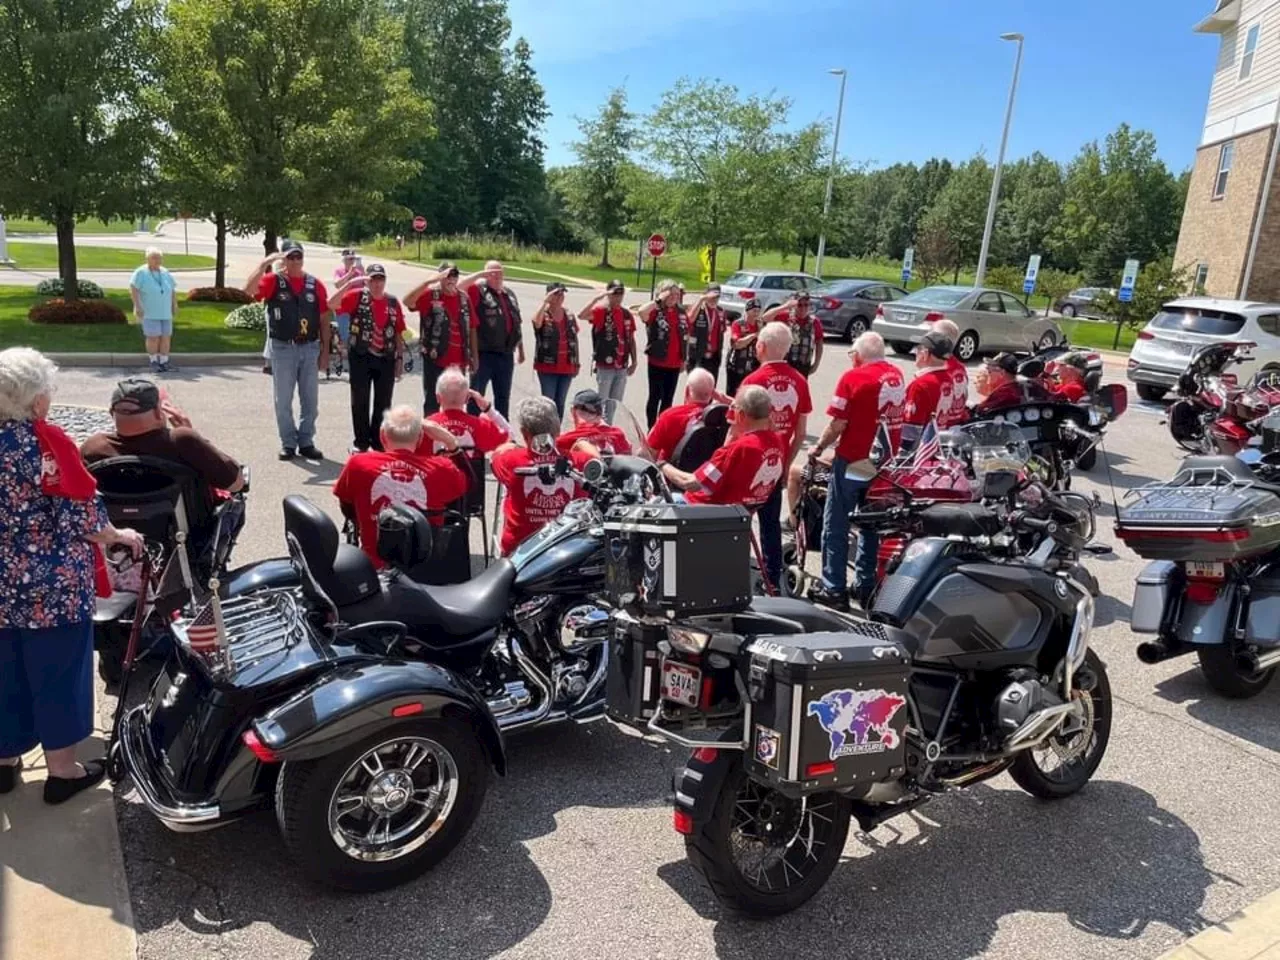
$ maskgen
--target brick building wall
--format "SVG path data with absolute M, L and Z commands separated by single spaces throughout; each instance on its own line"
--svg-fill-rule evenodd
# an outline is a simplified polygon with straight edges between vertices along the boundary
M 1246 298 L 1280 303 L 1280 159 L 1273 180 L 1265 216 L 1263 220 L 1248 291 L 1241 294 Z
M 1235 138 L 1234 158 L 1223 198 L 1212 197 L 1220 161 L 1222 141 L 1207 145 L 1197 151 L 1175 255 L 1175 265 L 1193 276 L 1200 262 L 1209 265 L 1205 289 L 1207 295 L 1229 298 L 1237 297 L 1247 257 L 1254 219 L 1270 153 L 1273 126 Z M 1260 248 L 1266 241 L 1270 247 L 1271 270 L 1262 272 L 1256 263 L 1251 288 L 1274 284 L 1280 294 L 1280 203 L 1275 198 L 1280 181 L 1277 175 Z M 1256 259 L 1263 260 L 1261 248 Z

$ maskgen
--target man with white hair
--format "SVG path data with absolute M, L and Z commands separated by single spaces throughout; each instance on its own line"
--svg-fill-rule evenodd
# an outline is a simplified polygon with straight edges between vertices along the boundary
M 476 341 L 478 352 L 477 364 L 471 383 L 472 388 L 483 395 L 492 382 L 494 406 L 505 418 L 508 414 L 515 363 L 524 364 L 525 356 L 522 335 L 522 321 L 518 301 L 513 291 L 506 287 L 503 264 L 497 260 L 489 260 L 482 271 L 460 279 L 458 286 L 468 294 L 472 315 L 475 319 Z
M 947 357 L 945 367 L 951 379 L 950 402 L 949 408 L 945 416 L 939 410 L 939 424 L 948 426 L 966 422 L 969 416 L 967 404 L 969 381 L 967 370 L 964 364 L 955 356 L 954 347 L 959 341 L 959 329 L 951 319 L 944 318 L 933 322 L 933 330 L 950 340 L 953 346 L 953 352 Z
M 438 512 L 466 494 L 469 482 L 462 470 L 446 456 L 421 456 L 416 452 L 423 437 L 424 421 L 415 408 L 407 405 L 398 405 L 385 412 L 380 430 L 382 449 L 355 454 L 347 462 L 333 488 L 346 516 L 353 518 L 358 525 L 361 547 L 378 569 L 386 565 L 377 554 L 377 516 L 388 506 L 409 506 L 426 513 L 432 525 L 440 525 L 444 519 Z
M 792 331 L 785 322 L 771 321 L 764 325 L 757 337 L 756 352 L 761 365 L 742 381 L 742 387 L 759 386 L 767 392 L 772 404 L 772 424 L 784 451 L 784 461 L 789 467 L 807 436 L 807 419 L 812 410 L 812 401 L 807 378 L 786 360 L 793 346 Z M 770 582 L 777 584 L 782 576 L 783 556 L 781 521 L 782 496 L 784 483 L 780 483 L 760 510 L 761 545 Z
M 685 360 L 689 335 L 689 323 L 685 311 L 680 305 L 681 292 L 675 281 L 665 280 L 658 287 L 656 298 L 638 309 L 636 314 L 646 326 L 647 340 L 645 351 L 648 358 L 649 393 L 646 405 L 647 426 L 652 428 L 661 412 L 671 407 Z
M 862 503 L 878 469 L 869 457 L 882 420 L 896 449 L 903 425 L 906 390 L 902 373 L 885 359 L 885 346 L 882 336 L 872 330 L 857 337 L 850 351 L 853 367 L 842 375 L 827 412 L 831 420 L 809 455 L 818 459 L 832 444 L 836 445 L 825 509 L 822 542 L 822 580 L 812 588 L 811 599 L 839 608 L 847 607 L 849 514 Z M 862 530 L 859 534 L 855 563 L 854 597 L 866 608 L 875 587 L 878 539 L 873 532 Z
M 693 504 L 738 504 L 754 511 L 767 501 L 783 475 L 784 469 L 782 445 L 772 427 L 772 406 L 767 392 L 759 386 L 743 386 L 735 396 L 731 409 L 731 425 L 725 445 L 718 449 L 709 461 L 692 473 L 685 472 L 666 462 L 659 463 L 664 475 L 671 485 L 685 492 L 687 502 Z
M 488 400 L 470 388 L 466 375 L 458 367 L 450 367 L 439 376 L 436 383 L 436 394 L 439 410 L 426 418 L 426 428 L 419 453 L 442 452 L 448 448 L 448 437 L 443 437 L 436 432 L 443 429 L 456 440 L 456 446 L 464 450 L 473 450 L 483 455 L 489 454 L 510 441 L 511 430 L 510 425 Z M 479 415 L 470 413 L 467 408 L 469 402 L 476 405 L 480 411 Z
M 130 282 L 130 290 L 135 318 L 141 325 L 152 372 L 162 373 L 170 371 L 169 354 L 174 323 L 178 309 L 175 281 L 169 271 L 163 267 L 163 253 L 158 247 L 150 246 L 145 250 L 145 263 L 133 272 Z
M 707 369 L 696 368 L 688 374 L 683 403 L 669 408 L 661 413 L 649 433 L 646 442 L 654 456 L 659 460 L 670 459 L 683 442 L 701 422 L 707 408 L 714 402 L 730 404 L 732 399 L 717 392 L 715 378 Z
M 560 515 L 570 501 L 585 494 L 571 477 L 553 474 L 549 477 L 521 471 L 542 466 L 552 469 L 561 456 L 556 447 L 556 440 L 560 430 L 560 419 L 553 401 L 544 397 L 527 397 L 518 402 L 515 412 L 516 425 L 520 431 L 525 446 L 509 444 L 495 453 L 492 463 L 493 473 L 507 491 L 503 507 L 503 526 L 499 548 L 502 555 L 508 555 L 523 541 Z M 568 457 L 579 468 L 597 452 L 584 443 L 582 449 L 573 451 Z

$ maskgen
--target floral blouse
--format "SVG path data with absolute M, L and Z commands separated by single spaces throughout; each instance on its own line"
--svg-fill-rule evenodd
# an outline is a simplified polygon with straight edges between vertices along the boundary
M 27 421 L 0 421 L 0 628 L 39 629 L 73 624 L 90 619 L 95 607 L 94 546 L 85 539 L 110 524 L 101 497 L 86 502 L 46 496 L 41 490 L 41 453 L 33 426 Z

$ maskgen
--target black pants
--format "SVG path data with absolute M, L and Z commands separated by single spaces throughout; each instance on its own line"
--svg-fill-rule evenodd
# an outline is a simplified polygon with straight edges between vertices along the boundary
M 672 406 L 681 371 L 677 369 L 665 369 L 650 364 L 648 368 L 649 390 L 646 411 L 648 426 L 652 428 L 659 414 Z
M 422 361 L 424 396 L 424 414 L 428 416 L 439 411 L 440 407 L 436 394 L 436 387 L 438 379 L 444 368 L 424 356 Z
M 761 549 L 769 581 L 775 590 L 779 590 L 783 567 L 783 550 L 781 524 L 781 515 L 783 495 L 786 484 L 786 474 L 776 486 L 769 499 L 759 507 L 756 514 L 760 530 Z
M 355 446 L 362 451 L 372 448 L 381 450 L 380 429 L 383 415 L 390 405 L 395 381 L 395 355 L 379 356 L 352 351 L 349 357 L 352 421 Z M 370 393 L 372 389 L 373 406 L 370 412 Z

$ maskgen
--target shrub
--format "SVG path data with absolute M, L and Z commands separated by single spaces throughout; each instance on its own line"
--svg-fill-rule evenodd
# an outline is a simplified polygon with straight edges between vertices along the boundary
M 232 287 L 203 287 L 201 288 L 194 288 L 187 293 L 186 300 L 190 302 L 210 302 L 244 304 L 253 302 L 253 297 L 240 288 Z
M 42 280 L 36 286 L 35 291 L 38 295 L 52 297 L 62 297 L 65 292 L 64 282 L 59 276 Z M 78 296 L 90 299 L 101 299 L 105 296 L 103 289 L 97 284 L 91 281 L 80 279 L 77 283 Z
M 59 298 L 34 305 L 29 311 L 28 317 L 31 322 L 45 324 L 127 324 L 127 319 L 123 311 L 112 302 L 102 299 L 83 299 L 69 302 Z
M 266 319 L 265 306 L 257 301 L 236 308 L 228 313 L 224 320 L 225 326 L 230 329 L 258 330 L 265 331 L 266 327 Z

